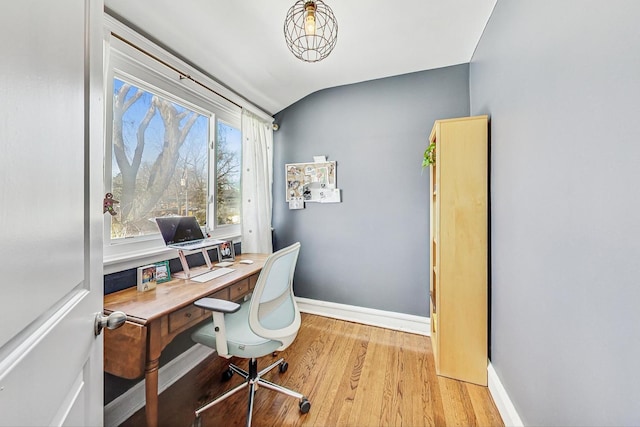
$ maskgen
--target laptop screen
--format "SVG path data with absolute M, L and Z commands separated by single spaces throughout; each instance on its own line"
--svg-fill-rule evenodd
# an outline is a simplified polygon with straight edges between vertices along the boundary
M 184 216 L 182 217 L 159 217 L 155 219 L 166 245 L 168 245 L 197 240 L 201 240 L 205 238 L 199 225 L 195 217 L 191 216 Z

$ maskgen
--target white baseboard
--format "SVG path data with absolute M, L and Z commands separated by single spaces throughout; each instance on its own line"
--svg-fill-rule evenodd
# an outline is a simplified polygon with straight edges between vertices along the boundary
M 196 344 L 175 358 L 159 369 L 158 382 L 158 393 L 162 392 L 205 359 L 209 356 L 214 353 L 214 350 L 200 344 Z M 126 392 L 115 399 L 104 407 L 104 426 L 109 427 L 115 427 L 121 424 L 125 421 L 145 405 L 145 390 L 144 379 Z
M 506 427 L 524 427 L 524 425 L 512 402 L 491 363 L 488 364 L 488 386 L 490 393 Z
M 301 312 L 374 326 L 416 334 L 430 336 L 430 318 L 419 316 L 373 309 L 322 301 L 296 297 L 297 304 Z

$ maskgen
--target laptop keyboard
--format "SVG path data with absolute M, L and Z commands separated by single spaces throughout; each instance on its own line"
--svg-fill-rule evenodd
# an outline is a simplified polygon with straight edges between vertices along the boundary
M 191 241 L 173 244 L 172 246 L 182 247 L 195 246 L 200 244 L 204 241 L 201 240 L 197 240 L 199 241 Z
M 174 248 L 189 249 L 191 248 L 196 249 L 204 248 L 214 246 L 220 243 L 220 241 L 215 239 L 204 239 L 200 240 L 194 240 L 178 243 L 171 244 L 170 246 Z

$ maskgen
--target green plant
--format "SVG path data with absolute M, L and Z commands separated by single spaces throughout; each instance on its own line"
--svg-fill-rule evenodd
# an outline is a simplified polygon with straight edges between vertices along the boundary
M 424 153 L 422 165 L 423 169 L 435 163 L 436 158 L 435 157 L 435 150 L 436 146 L 434 142 L 432 142 L 426 149 Z

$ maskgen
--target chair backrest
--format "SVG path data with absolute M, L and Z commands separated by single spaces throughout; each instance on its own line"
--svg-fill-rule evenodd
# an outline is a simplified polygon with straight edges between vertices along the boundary
M 249 315 L 249 325 L 254 333 L 265 338 L 277 340 L 283 343 L 281 350 L 287 347 L 295 339 L 301 323 L 300 314 L 293 294 L 293 278 L 300 248 L 299 242 L 271 254 L 267 259 L 255 286 L 250 304 Z

